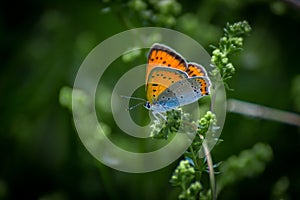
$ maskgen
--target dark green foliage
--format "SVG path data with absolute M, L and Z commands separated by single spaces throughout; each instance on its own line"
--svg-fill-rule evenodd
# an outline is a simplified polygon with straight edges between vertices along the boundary
M 167 5 L 155 4 L 159 1 L 123 1 L 119 0 L 93 1 L 28 1 L 7 1 L 0 6 L 1 49 L 0 88 L 1 97 L 0 112 L 0 199 L 176 199 L 182 192 L 172 188 L 168 181 L 176 167 L 176 162 L 161 170 L 144 174 L 127 174 L 110 169 L 95 160 L 82 144 L 75 129 L 70 111 L 70 93 L 77 70 L 88 53 L 98 44 L 113 35 L 131 28 L 146 26 L 159 26 L 170 27 L 190 36 L 200 43 L 210 52 L 210 44 L 217 46 L 224 26 L 240 20 L 247 20 L 252 27 L 251 35 L 244 41 L 243 52 L 231 56 L 235 75 L 230 81 L 230 86 L 236 92 L 227 92 L 228 97 L 294 112 L 300 112 L 299 87 L 300 61 L 299 56 L 300 14 L 296 1 L 209 1 L 167 1 Z M 225 141 L 212 150 L 213 162 L 223 161 L 217 170 L 222 172 L 216 179 L 227 174 L 232 178 L 219 194 L 219 199 L 299 199 L 300 195 L 299 181 L 300 177 L 298 160 L 299 154 L 299 128 L 289 125 L 228 113 L 221 137 Z M 112 90 L 117 78 L 137 64 L 146 62 L 145 52 L 141 52 L 130 59 L 124 57 L 114 64 L 118 67 L 111 73 L 107 71 L 102 81 L 106 83 L 107 90 Z M 109 95 L 100 96 L 98 112 L 104 114 L 106 128 L 114 133 L 122 135 L 110 114 L 106 100 Z M 209 194 L 207 181 L 199 183 L 192 181 L 183 195 L 199 193 Z M 223 73 L 227 78 L 232 74 L 231 65 Z M 132 140 L 128 140 L 124 144 L 132 144 Z M 242 169 L 238 161 L 243 162 Z M 229 41 L 224 39 L 225 46 Z M 268 156 L 260 155 L 267 152 Z M 208 175 L 203 171 L 203 177 Z M 223 165 L 225 171 L 220 170 Z
M 221 173 L 218 182 L 219 190 L 223 189 L 226 186 L 245 178 L 250 178 L 255 176 L 261 173 L 265 170 L 266 164 L 271 161 L 273 157 L 273 153 L 271 148 L 268 144 L 257 143 L 252 149 L 248 150 L 244 150 L 237 156 L 231 156 L 224 162 L 220 165 L 220 169 Z

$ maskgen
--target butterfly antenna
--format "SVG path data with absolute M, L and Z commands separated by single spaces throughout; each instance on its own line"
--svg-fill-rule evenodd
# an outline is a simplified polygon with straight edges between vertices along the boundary
M 131 107 L 126 110 L 129 111 L 139 106 L 144 104 L 144 102 L 142 102 L 137 104 L 133 106 L 131 106 Z
M 124 96 L 121 95 L 121 98 L 129 99 L 138 100 L 145 102 L 148 102 L 144 99 L 136 97 L 132 97 Z
M 144 101 L 133 106 L 126 109 L 128 111 L 129 111 L 141 105 L 145 104 L 145 102 L 148 102 L 144 99 L 136 97 L 132 97 L 126 96 L 121 95 L 121 98 L 130 99 L 142 101 Z

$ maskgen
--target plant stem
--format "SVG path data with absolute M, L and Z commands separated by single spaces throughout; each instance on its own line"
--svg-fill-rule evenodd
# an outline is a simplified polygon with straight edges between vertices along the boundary
M 192 146 L 192 144 L 189 148 L 190 151 L 192 155 L 192 159 L 194 163 L 195 167 L 196 171 L 195 169 L 196 173 L 195 176 L 196 180 L 199 180 L 201 177 L 201 173 L 200 168 L 198 162 L 197 155 L 194 150 Z
M 229 99 L 227 102 L 227 110 L 230 112 L 236 113 L 249 116 L 256 117 L 264 119 L 276 121 L 292 125 L 299 126 L 300 126 L 300 115 L 299 115 L 295 113 L 284 111 L 260 105 L 239 100 L 235 99 Z
M 202 144 L 205 154 L 205 156 L 206 158 L 209 171 L 210 183 L 210 185 L 212 193 L 212 199 L 215 200 L 217 199 L 216 194 L 216 187 L 214 171 L 213 164 L 209 149 L 208 148 L 205 141 L 204 139 Z

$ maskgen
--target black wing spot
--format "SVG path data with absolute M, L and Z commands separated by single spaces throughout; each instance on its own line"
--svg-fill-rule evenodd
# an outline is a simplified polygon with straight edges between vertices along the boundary
M 156 61 L 158 58 L 159 57 L 156 57 Z
M 154 89 L 153 88 L 153 92 L 156 92 L 158 90 Z
M 157 95 L 153 94 L 153 98 L 154 97 Z
M 162 60 L 162 57 L 160 57 L 160 60 Z
M 167 100 L 170 100 L 170 97 L 168 97 Z
M 158 86 L 158 84 L 152 84 L 152 86 Z
M 181 98 L 183 98 L 182 94 L 180 97 Z
M 171 65 L 172 64 L 168 64 L 169 68 Z
M 153 57 L 152 59 L 151 57 L 151 61 L 154 61 Z
M 166 61 L 163 61 L 163 64 L 166 64 Z
M 168 77 L 164 76 L 163 79 L 166 79 Z

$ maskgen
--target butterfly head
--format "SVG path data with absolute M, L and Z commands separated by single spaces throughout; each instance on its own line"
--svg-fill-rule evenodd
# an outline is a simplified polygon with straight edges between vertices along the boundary
M 153 102 L 147 101 L 144 105 L 145 108 L 152 111 L 152 112 L 159 113 L 164 113 L 169 110 L 173 109 L 173 107 L 170 107 L 166 105 L 160 104 L 161 103 L 154 101 L 156 102 Z
M 158 120 L 162 119 L 166 121 L 167 118 L 166 117 L 165 112 L 170 109 L 168 109 L 163 106 L 159 104 L 154 102 L 152 103 L 149 101 L 147 101 L 144 105 L 145 108 L 152 111 L 153 112 L 151 112 L 153 116 L 154 116 L 156 120 Z
M 146 109 L 150 110 L 151 109 L 151 105 L 149 101 L 147 101 L 144 106 Z

